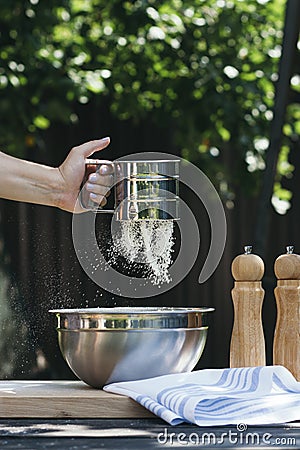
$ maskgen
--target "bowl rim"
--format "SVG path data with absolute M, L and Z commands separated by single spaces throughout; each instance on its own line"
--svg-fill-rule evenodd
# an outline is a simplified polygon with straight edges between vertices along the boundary
M 125 307 L 119 308 L 115 307 L 113 308 L 94 308 L 74 309 L 50 310 L 50 312 L 56 314 L 58 321 L 58 325 L 57 330 L 63 331 L 96 330 L 94 331 L 109 330 L 113 331 L 120 330 L 143 330 L 182 329 L 192 329 L 208 327 L 208 312 L 213 312 L 215 308 L 186 308 L 156 307 L 158 308 L 148 307 L 144 308 L 138 307 Z
M 187 307 L 189 308 L 181 307 L 106 307 L 97 307 L 95 308 L 90 308 L 52 309 L 47 312 L 55 314 L 61 314 L 100 315 L 149 315 L 179 314 L 198 313 L 203 313 L 212 312 L 216 309 L 212 307 Z

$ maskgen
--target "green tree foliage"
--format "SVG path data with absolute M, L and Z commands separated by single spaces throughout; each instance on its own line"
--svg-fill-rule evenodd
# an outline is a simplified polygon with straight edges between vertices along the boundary
M 75 106 L 77 102 L 88 105 L 92 98 L 98 101 L 108 100 L 113 114 L 121 120 L 132 120 L 138 125 L 140 120 L 150 118 L 160 126 L 169 128 L 175 145 L 181 150 L 183 156 L 200 164 L 215 181 L 220 191 L 230 199 L 229 185 L 242 184 L 248 191 L 255 186 L 264 167 L 274 99 L 274 85 L 276 81 L 281 48 L 285 0 L 168 0 L 164 1 L 78 0 L 24 0 L 20 1 L 0 0 L 0 145 L 12 153 L 22 155 L 23 147 L 35 145 L 43 135 L 41 131 L 59 122 L 74 124 L 78 121 Z M 298 110 L 290 108 L 289 133 L 294 133 L 300 122 Z M 230 152 L 235 153 L 235 163 L 227 168 L 226 161 Z M 287 149 L 281 159 L 287 161 Z M 290 171 L 291 167 L 285 164 L 283 169 Z

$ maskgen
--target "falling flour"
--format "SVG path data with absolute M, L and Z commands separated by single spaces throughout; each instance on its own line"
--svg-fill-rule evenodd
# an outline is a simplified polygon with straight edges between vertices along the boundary
M 129 266 L 134 267 L 136 264 L 143 265 L 143 276 L 148 278 L 155 285 L 160 285 L 171 281 L 169 270 L 172 261 L 171 254 L 172 256 L 174 242 L 173 231 L 174 225 L 172 220 L 142 220 L 140 221 L 123 221 L 119 222 L 119 230 L 113 234 L 113 244 L 110 251 L 110 255 L 111 261 L 119 256 L 124 257 L 127 261 Z

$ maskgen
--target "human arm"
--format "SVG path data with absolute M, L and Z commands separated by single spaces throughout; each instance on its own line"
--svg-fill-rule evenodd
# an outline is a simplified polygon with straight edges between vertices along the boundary
M 85 170 L 85 159 L 92 155 L 96 151 L 104 149 L 110 142 L 110 138 L 106 138 L 98 140 L 90 141 L 76 147 L 72 148 L 65 160 L 58 168 L 51 167 L 15 158 L 4 153 L 0 152 L 0 197 L 12 200 L 54 206 L 67 211 L 74 212 L 81 212 L 84 210 L 77 204 L 77 200 Z M 90 191 L 96 196 L 92 200 L 103 205 L 106 203 L 105 195 L 107 188 L 111 183 L 111 176 L 109 173 L 101 175 L 101 170 L 100 174 L 96 174 L 89 179 L 89 183 L 94 188 Z M 103 169 L 105 172 L 106 165 Z

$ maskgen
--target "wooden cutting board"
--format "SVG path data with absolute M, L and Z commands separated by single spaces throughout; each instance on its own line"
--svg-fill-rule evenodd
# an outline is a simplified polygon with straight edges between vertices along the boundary
M 94 389 L 79 381 L 6 381 L 0 381 L 0 418 L 109 418 L 144 418 L 155 417 L 152 413 L 131 399 L 127 397 Z

